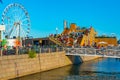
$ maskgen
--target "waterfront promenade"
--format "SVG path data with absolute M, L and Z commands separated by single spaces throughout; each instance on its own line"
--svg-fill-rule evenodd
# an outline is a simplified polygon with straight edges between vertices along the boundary
M 72 63 L 66 55 L 65 57 L 65 53 L 62 49 L 60 52 L 57 48 L 58 51 L 54 51 L 53 48 L 51 51 L 49 48 L 49 51 L 43 52 L 41 50 L 41 53 L 37 52 L 35 57 L 31 58 L 28 53 L 24 54 L 11 54 L 13 55 L 9 54 L 9 55 L 7 54 L 0 56 L 0 80 L 7 80 L 13 78 L 19 77 L 32 74 L 39 72 L 45 71 L 61 67 L 72 64 Z
M 54 48 L 56 49 L 52 48 L 51 49 L 49 48 L 44 48 L 42 49 L 46 51 L 44 53 L 41 48 L 38 48 L 36 51 L 37 53 L 35 57 L 30 59 L 29 54 L 25 53 L 27 54 L 6 54 L 1 56 L 0 59 L 0 63 L 1 61 L 0 66 L 1 64 L 0 69 L 0 79 L 4 79 L 3 80 L 19 77 L 26 75 L 33 74 L 39 72 L 45 71 L 57 68 L 69 65 L 74 64 L 76 57 L 72 56 L 66 56 L 66 54 L 65 49 L 61 48 Z M 84 62 L 85 61 L 92 60 L 100 57 L 94 56 L 96 57 L 90 57 L 84 56 L 83 58 L 82 56 L 78 63 Z M 28 49 L 31 50 L 33 49 Z M 38 49 L 38 53 L 37 51 Z M 80 57 L 79 55 L 78 57 Z

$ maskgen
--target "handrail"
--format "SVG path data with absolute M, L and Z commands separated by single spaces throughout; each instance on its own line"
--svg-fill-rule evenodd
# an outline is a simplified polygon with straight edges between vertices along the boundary
M 102 49 L 88 48 L 67 48 L 66 51 L 66 55 L 79 55 L 83 56 L 81 55 L 88 56 L 94 56 L 99 55 L 97 56 L 107 57 L 120 58 L 120 48 L 119 50 L 113 49 Z
M 49 39 L 60 46 L 64 46 L 63 45 L 60 41 L 55 39 L 56 38 L 50 37 L 49 38 Z

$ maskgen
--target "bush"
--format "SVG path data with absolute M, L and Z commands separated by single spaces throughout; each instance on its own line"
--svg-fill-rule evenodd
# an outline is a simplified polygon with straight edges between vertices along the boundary
M 29 58 L 35 58 L 36 56 L 36 52 L 33 50 L 32 50 L 28 52 Z

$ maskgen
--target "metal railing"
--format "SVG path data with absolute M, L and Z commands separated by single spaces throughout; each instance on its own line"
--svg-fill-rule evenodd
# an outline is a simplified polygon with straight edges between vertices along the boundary
M 63 47 L 59 47 L 55 48 L 57 47 L 52 48 L 54 47 L 50 48 L 52 47 L 47 48 L 39 47 L 26 47 L 24 48 L 18 48 L 18 55 L 27 54 L 29 54 L 27 53 L 31 50 L 34 50 L 37 54 L 42 53 L 46 53 L 59 52 L 64 50 Z M 0 52 L 1 56 L 8 55 L 16 55 L 17 51 L 16 49 L 11 49 L 1 50 L 0 48 Z
M 96 56 L 96 55 L 104 57 L 111 57 L 120 58 L 120 49 L 108 49 L 110 48 L 105 49 L 101 49 L 89 48 L 67 48 L 66 51 L 66 55 L 81 55 L 82 57 L 82 55 L 86 56 L 84 55 L 89 56 Z

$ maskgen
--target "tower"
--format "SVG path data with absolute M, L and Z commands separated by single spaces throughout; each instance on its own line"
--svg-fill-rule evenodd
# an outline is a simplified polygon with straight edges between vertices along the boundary
M 68 28 L 67 27 L 67 23 L 65 19 L 64 21 L 64 29 Z

